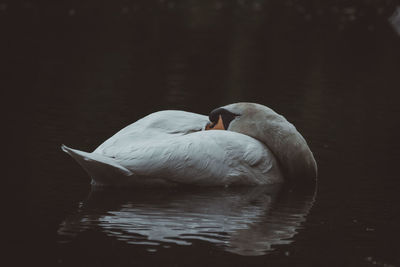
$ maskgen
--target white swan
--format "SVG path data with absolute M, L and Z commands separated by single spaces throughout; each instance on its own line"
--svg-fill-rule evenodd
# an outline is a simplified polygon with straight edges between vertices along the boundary
M 317 168 L 315 160 L 305 140 L 291 123 L 268 107 L 252 103 L 235 103 L 213 110 L 209 116 L 210 122 L 206 116 L 183 111 L 176 111 L 170 110 L 157 112 L 149 115 L 126 127 L 107 140 L 91 153 L 81 151 L 69 148 L 63 145 L 62 149 L 74 158 L 91 176 L 93 185 L 106 185 L 165 184 L 220 185 L 226 186 L 235 184 L 258 185 L 279 183 L 286 179 L 302 179 L 315 180 L 317 173 Z

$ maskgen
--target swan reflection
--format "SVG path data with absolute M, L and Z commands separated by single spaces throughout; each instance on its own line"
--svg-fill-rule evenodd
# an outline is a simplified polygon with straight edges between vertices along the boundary
M 61 224 L 58 233 L 68 240 L 89 228 L 100 227 L 101 231 L 120 240 L 130 244 L 140 244 L 150 246 L 165 246 L 170 244 L 185 245 L 190 245 L 197 240 L 209 242 L 229 252 L 241 255 L 263 255 L 272 250 L 274 245 L 290 244 L 312 206 L 315 196 L 314 192 L 307 192 L 283 188 L 279 185 L 270 186 L 239 188 L 199 188 L 195 189 L 181 188 L 157 190 L 98 190 L 93 189 L 88 198 L 80 207 L 76 214 L 68 218 Z

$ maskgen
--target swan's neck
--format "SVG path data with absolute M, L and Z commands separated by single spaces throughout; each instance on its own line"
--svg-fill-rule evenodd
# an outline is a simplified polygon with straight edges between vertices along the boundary
M 271 150 L 278 160 L 281 168 L 285 176 L 288 180 L 299 180 L 298 176 L 314 181 L 317 175 L 317 166 L 314 157 L 305 140 L 292 124 L 287 121 L 284 117 L 275 113 L 267 118 L 263 118 L 269 123 L 253 123 L 251 129 L 242 129 L 239 131 L 255 138 L 267 145 L 267 147 Z
M 285 173 L 289 179 L 293 178 L 296 176 L 305 176 L 315 180 L 317 173 L 317 169 L 314 157 L 305 140 L 292 124 L 288 122 L 283 125 L 276 124 L 267 130 L 267 137 L 263 141 L 273 152 L 278 159 Z

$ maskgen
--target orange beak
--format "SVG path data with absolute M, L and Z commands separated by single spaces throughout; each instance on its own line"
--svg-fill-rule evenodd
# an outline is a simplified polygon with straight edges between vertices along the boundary
M 207 124 L 205 128 L 205 130 L 225 130 L 223 123 L 223 121 L 221 116 L 220 114 L 217 122 L 218 123 L 212 123 L 212 122 Z

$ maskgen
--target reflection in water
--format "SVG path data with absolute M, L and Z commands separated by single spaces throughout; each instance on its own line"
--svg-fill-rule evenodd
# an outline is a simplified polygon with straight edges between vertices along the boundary
M 315 192 L 300 192 L 276 185 L 272 186 L 238 188 L 211 188 L 191 189 L 183 188 L 164 191 L 160 190 L 123 191 L 103 190 L 93 189 L 88 198 L 81 206 L 76 214 L 68 218 L 62 223 L 58 232 L 61 236 L 70 240 L 83 231 L 100 227 L 101 231 L 120 240 L 130 244 L 138 244 L 154 246 L 173 244 L 182 245 L 190 245 L 197 240 L 209 242 L 227 251 L 241 255 L 263 255 L 272 250 L 274 245 L 290 244 L 313 204 L 315 197 Z
M 389 20 L 396 32 L 400 35 L 400 7 L 399 5 L 393 14 L 389 19 Z

